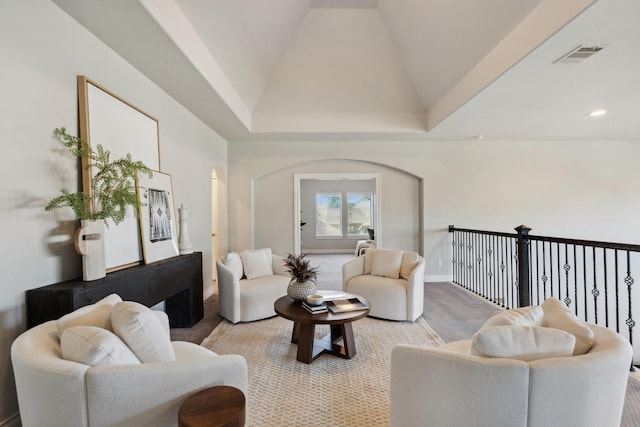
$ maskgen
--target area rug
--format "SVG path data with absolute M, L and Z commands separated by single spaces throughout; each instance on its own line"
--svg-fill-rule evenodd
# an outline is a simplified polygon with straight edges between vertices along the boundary
M 325 354 L 320 356 L 310 365 L 296 361 L 297 346 L 290 342 L 293 323 L 280 317 L 249 323 L 233 325 L 225 320 L 200 344 L 219 354 L 240 354 L 246 358 L 248 365 L 249 388 L 247 399 L 247 424 L 252 427 L 313 426 L 389 426 L 389 389 L 390 355 L 393 345 L 408 344 L 433 347 L 442 343 L 441 339 L 421 317 L 415 323 L 387 321 L 369 318 L 364 318 L 353 323 L 356 348 L 356 355 L 351 359 L 344 359 Z M 328 333 L 328 326 L 320 325 L 315 329 L 318 337 Z

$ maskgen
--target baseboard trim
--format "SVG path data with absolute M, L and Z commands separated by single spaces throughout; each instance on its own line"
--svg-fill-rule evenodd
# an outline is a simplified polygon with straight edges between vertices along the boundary
M 452 280 L 452 276 L 450 275 L 425 275 L 425 277 L 424 281 L 427 282 L 451 282 Z
M 11 416 L 2 421 L 0 421 L 0 427 L 21 427 L 20 415 L 18 411 Z
M 302 249 L 301 251 L 302 253 L 313 254 L 354 254 L 355 250 L 356 249 L 312 249 L 306 250 Z

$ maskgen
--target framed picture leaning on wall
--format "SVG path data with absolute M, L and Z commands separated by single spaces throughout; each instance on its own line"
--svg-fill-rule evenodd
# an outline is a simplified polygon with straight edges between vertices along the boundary
M 141 161 L 152 170 L 160 170 L 159 145 L 159 125 L 158 120 L 117 95 L 84 76 L 77 76 L 79 111 L 80 138 L 94 147 L 98 145 L 111 152 L 112 158 L 116 159 L 130 153 L 134 161 Z M 143 259 L 139 221 L 133 212 L 128 212 L 123 222 L 116 226 L 110 219 L 104 233 L 105 253 L 105 267 L 108 272 L 140 264 Z M 83 191 L 91 195 L 91 181 L 93 170 L 88 159 L 83 159 L 82 171 Z
M 137 191 L 140 202 L 139 215 L 143 254 L 145 265 L 150 263 L 179 255 L 177 240 L 177 233 L 171 176 L 154 170 L 151 177 L 142 174 L 137 177 Z

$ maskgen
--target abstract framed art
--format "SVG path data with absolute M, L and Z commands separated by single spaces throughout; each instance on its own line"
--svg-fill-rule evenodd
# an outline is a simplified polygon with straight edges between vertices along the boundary
M 141 233 L 143 254 L 145 265 L 150 263 L 179 255 L 172 185 L 171 175 L 154 171 L 151 177 L 141 173 L 137 178 L 137 190 L 140 203 L 139 212 L 139 220 Z
M 153 170 L 160 170 L 159 145 L 159 127 L 158 120 L 117 95 L 84 76 L 77 77 L 79 103 L 80 137 L 94 147 L 100 145 L 111 152 L 112 158 L 119 158 L 129 153 L 135 161 L 141 161 Z M 109 220 L 104 231 L 105 253 L 105 267 L 108 272 L 140 264 L 143 259 L 139 221 L 132 209 L 126 216 L 123 222 L 117 225 Z M 91 193 L 90 181 L 93 171 L 89 162 L 85 159 L 82 166 L 83 191 Z

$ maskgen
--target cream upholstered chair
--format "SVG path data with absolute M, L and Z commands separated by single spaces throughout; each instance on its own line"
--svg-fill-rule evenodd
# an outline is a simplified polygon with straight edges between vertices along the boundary
M 352 259 L 342 266 L 343 291 L 360 295 L 368 299 L 371 306 L 369 315 L 391 320 L 405 320 L 414 321 L 423 313 L 424 295 L 424 259 L 415 252 L 396 250 L 370 249 L 362 256 Z
M 523 326 L 520 321 L 508 326 L 489 325 L 474 335 L 473 339 L 454 342 L 435 348 L 402 345 L 394 347 L 391 354 L 390 417 L 392 427 L 432 426 L 521 427 L 595 427 L 620 425 L 632 353 L 629 342 L 612 330 L 585 322 L 587 332 L 582 338 L 573 325 L 566 330 L 544 331 L 563 325 L 542 322 L 552 327 Z M 501 351 L 508 351 L 513 357 L 497 357 Z M 481 350 L 497 352 L 495 357 L 488 357 Z M 495 348 L 497 342 L 509 344 L 508 348 Z M 535 355 L 535 346 L 544 346 L 541 354 Z M 561 341 L 566 339 L 569 345 L 563 351 Z M 578 343 L 588 336 L 589 345 Z M 490 342 L 491 335 L 499 336 L 497 341 Z M 518 341 L 523 337 L 527 338 L 524 344 Z
M 216 265 L 218 277 L 218 284 L 220 311 L 222 317 L 233 323 L 253 321 L 275 316 L 274 305 L 275 300 L 287 294 L 286 290 L 291 277 L 284 266 L 284 258 L 271 252 L 269 248 L 254 250 L 249 250 L 238 252 L 231 252 L 216 261 Z
M 137 303 L 123 302 L 115 294 L 91 306 L 83 307 L 57 321 L 49 321 L 27 330 L 12 343 L 11 352 L 22 426 L 27 427 L 56 426 L 74 427 L 121 426 L 177 426 L 179 408 L 187 397 L 204 388 L 217 385 L 230 385 L 247 393 L 248 381 L 246 360 L 241 355 L 219 355 L 194 343 L 169 341 L 169 324 L 165 313 L 141 309 Z M 118 333 L 126 329 L 128 323 L 130 335 L 116 335 L 110 318 L 113 311 L 120 307 Z M 154 348 L 136 331 L 158 342 Z M 128 337 L 134 337 L 134 345 L 122 343 Z M 158 361 L 142 362 L 142 359 L 158 357 Z

